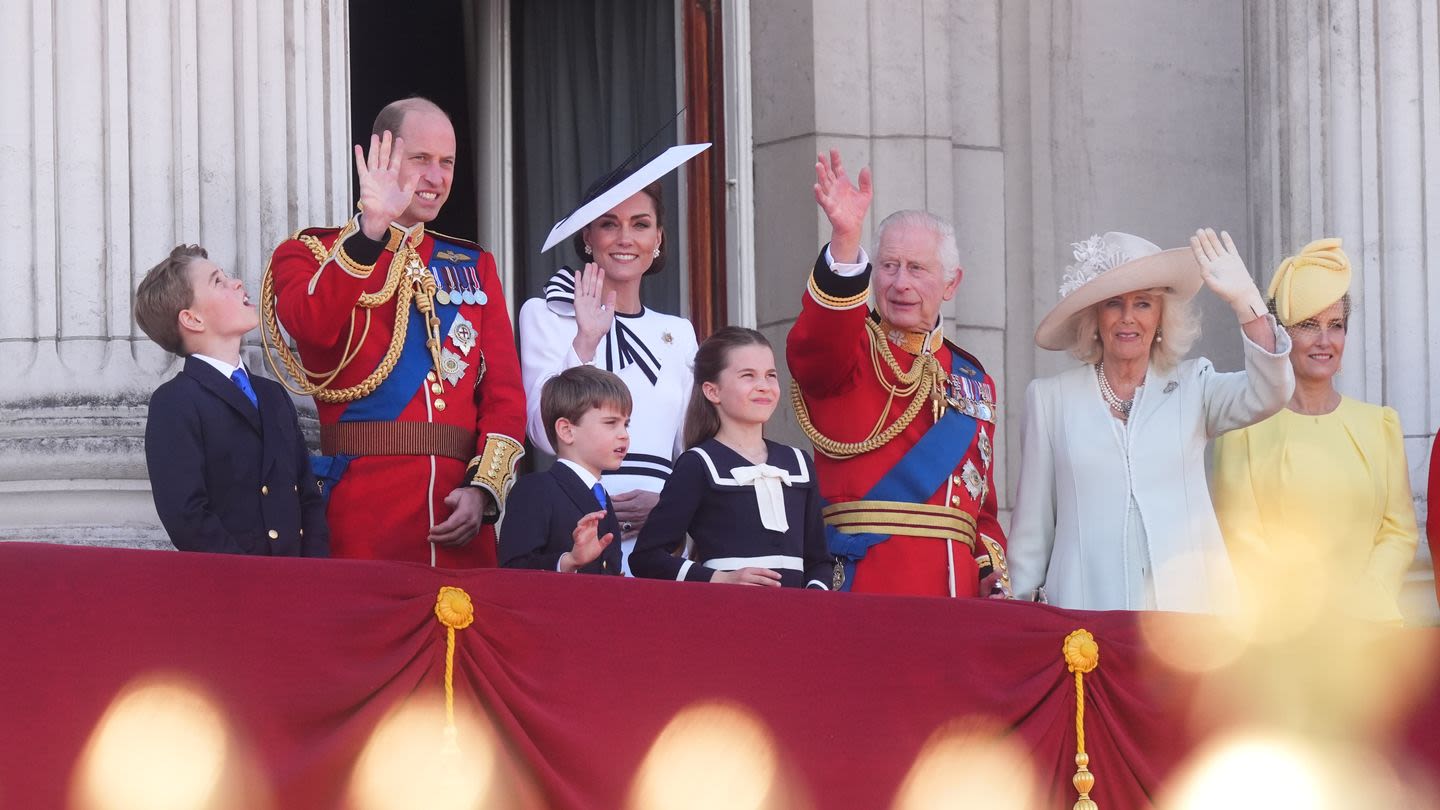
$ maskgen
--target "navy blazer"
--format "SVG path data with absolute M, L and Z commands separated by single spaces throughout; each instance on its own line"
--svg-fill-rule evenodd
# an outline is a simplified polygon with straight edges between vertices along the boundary
M 782 532 L 765 528 L 753 486 L 741 484 L 733 477 L 735 468 L 752 467 L 753 463 L 713 437 L 681 454 L 629 557 L 634 576 L 689 581 L 710 581 L 717 571 L 732 571 L 747 567 L 770 568 L 781 575 L 781 586 L 828 589 L 834 577 L 834 559 L 826 546 L 820 494 L 812 459 L 799 449 L 766 439 L 768 465 L 787 471 L 791 482 L 782 488 L 788 531 Z M 693 542 L 690 561 L 675 555 L 684 546 L 687 534 Z
M 582 516 L 602 509 L 594 494 L 571 468 L 557 461 L 549 469 L 523 476 L 515 484 L 506 499 L 506 515 L 499 538 L 499 562 L 502 567 L 535 569 L 556 571 L 561 556 L 573 548 L 573 532 Z M 597 528 L 599 537 L 611 532 L 614 538 L 597 559 L 579 570 L 583 573 L 621 575 L 621 529 L 613 508 L 607 503 L 606 511 Z
M 157 512 L 174 545 L 181 550 L 260 555 L 325 557 L 329 555 L 329 536 L 319 484 L 313 473 L 293 402 L 280 384 L 253 374 L 250 378 L 260 404 L 258 411 L 234 382 L 203 360 L 188 356 L 180 373 L 156 389 L 150 400 L 145 439 L 147 465 Z

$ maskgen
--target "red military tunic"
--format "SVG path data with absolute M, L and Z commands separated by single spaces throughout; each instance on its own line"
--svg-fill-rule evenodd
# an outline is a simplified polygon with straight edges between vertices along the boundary
M 442 567 L 487 567 L 496 565 L 495 512 L 466 547 L 447 547 L 427 542 L 428 530 L 452 514 L 444 500 L 454 489 L 471 484 L 488 491 L 496 505 L 503 504 L 522 451 L 526 408 L 512 329 L 493 257 L 473 243 L 413 228 L 409 234 L 395 225 L 378 259 L 368 266 L 353 259 L 357 223 L 354 219 L 344 228 L 310 228 L 278 246 L 271 261 L 262 298 L 267 342 L 280 358 L 294 360 L 275 332 L 275 313 L 294 341 L 305 371 L 290 370 L 315 397 L 322 429 L 322 450 L 341 459 L 339 479 L 331 487 L 327 512 L 333 556 L 423 562 Z M 437 326 L 419 309 L 426 298 Z M 397 329 L 407 329 L 400 342 L 391 344 Z M 434 348 L 425 341 L 439 337 Z
M 854 559 L 852 591 L 934 595 L 977 596 L 981 578 L 995 568 L 1009 585 L 1003 554 L 1005 539 L 996 517 L 997 497 L 993 481 L 996 414 L 994 381 L 972 357 L 939 336 L 939 328 L 927 336 L 911 335 L 913 353 L 874 335 L 883 331 L 866 305 L 870 270 L 856 276 L 840 276 L 831 270 L 822 251 L 802 301 L 802 311 L 787 339 L 787 363 L 798 389 L 797 414 L 816 444 L 815 461 L 834 553 Z M 934 402 L 946 402 L 962 422 L 962 434 L 973 435 L 968 446 L 945 447 L 925 480 L 935 484 L 913 509 L 898 503 L 872 500 L 877 486 L 936 424 Z M 944 373 L 944 397 L 932 401 L 931 390 L 918 390 L 908 397 L 891 394 L 900 381 L 884 360 L 887 347 L 902 375 L 912 373 L 926 341 Z M 823 443 L 860 443 L 878 429 L 879 433 L 864 450 L 844 459 L 826 454 Z M 864 533 L 876 542 L 856 555 L 835 546 L 839 535 Z M 926 399 L 909 425 L 885 442 L 884 429 L 900 420 L 917 396 Z M 956 352 L 962 362 L 955 366 L 964 373 L 951 375 Z

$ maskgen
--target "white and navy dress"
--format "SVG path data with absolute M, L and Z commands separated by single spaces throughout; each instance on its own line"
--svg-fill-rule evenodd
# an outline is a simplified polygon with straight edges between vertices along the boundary
M 604 472 L 603 481 L 606 491 L 616 494 L 637 490 L 660 492 L 671 472 L 673 459 L 683 448 L 683 424 L 693 380 L 693 360 L 698 346 L 693 327 L 687 320 L 646 308 L 637 314 L 616 313 L 610 332 L 601 340 L 591 364 L 619 375 L 629 388 L 633 401 L 630 428 L 631 445 L 620 469 Z M 566 369 L 583 364 L 571 345 L 578 331 L 574 315 L 574 271 L 564 266 L 547 282 L 544 299 L 526 300 L 519 313 L 520 358 L 527 402 L 527 434 L 535 448 L 553 454 L 539 410 L 543 383 Z M 633 534 L 622 541 L 622 551 L 627 558 L 635 543 Z
M 732 571 L 748 567 L 768 568 L 781 574 L 781 586 L 829 589 L 835 563 L 827 548 L 821 514 L 821 498 L 811 458 L 797 448 L 767 440 L 767 463 L 756 465 L 713 437 L 681 454 L 657 504 L 646 522 L 630 559 L 635 576 L 690 581 L 709 581 L 717 571 Z M 687 533 L 694 542 L 690 561 L 674 555 L 684 544 Z

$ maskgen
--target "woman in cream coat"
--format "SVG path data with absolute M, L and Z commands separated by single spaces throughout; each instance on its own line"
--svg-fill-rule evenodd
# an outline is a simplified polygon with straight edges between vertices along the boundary
M 1209 496 L 1204 464 L 1207 442 L 1226 431 L 1250 425 L 1278 411 L 1290 397 L 1295 383 L 1288 357 L 1291 341 L 1273 319 L 1228 235 L 1202 229 L 1191 240 L 1191 247 L 1163 251 L 1145 239 L 1112 232 L 1074 245 L 1077 263 L 1067 268 L 1059 302 L 1037 328 L 1036 343 L 1044 349 L 1071 351 L 1085 365 L 1030 384 L 1026 396 L 1021 472 L 1008 550 L 1014 594 L 1068 608 L 1211 612 L 1225 608 L 1234 594 L 1235 581 Z M 1180 360 L 1200 332 L 1189 301 L 1203 284 L 1233 307 L 1244 335 L 1245 372 L 1219 373 L 1207 359 Z

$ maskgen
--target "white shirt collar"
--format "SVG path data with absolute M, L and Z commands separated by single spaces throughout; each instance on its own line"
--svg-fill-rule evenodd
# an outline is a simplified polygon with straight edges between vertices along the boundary
M 587 489 L 592 489 L 600 481 L 581 465 L 568 459 L 561 458 L 557 458 L 557 462 L 567 465 L 571 470 L 575 472 Z
M 237 368 L 244 368 L 242 359 L 240 366 L 232 365 L 219 359 L 198 353 L 195 353 L 189 356 L 205 362 L 213 367 L 225 377 L 230 378 Z

